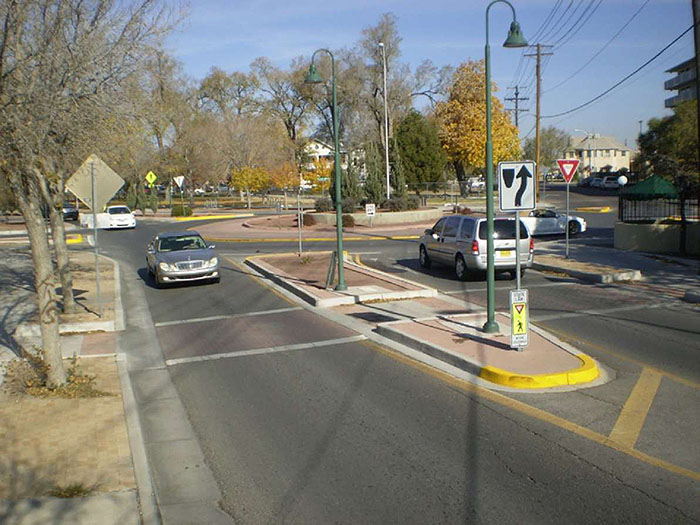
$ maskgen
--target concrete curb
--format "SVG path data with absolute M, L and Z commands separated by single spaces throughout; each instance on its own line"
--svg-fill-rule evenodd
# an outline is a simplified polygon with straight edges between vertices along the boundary
M 108 332 L 120 331 L 124 329 L 125 323 L 121 296 L 120 273 L 118 263 L 114 260 L 103 255 L 99 255 L 112 262 L 114 275 L 114 320 L 108 321 L 98 321 L 67 323 L 63 323 L 59 325 L 59 334 L 67 334 L 97 332 L 97 331 Z M 14 331 L 14 335 L 20 338 L 33 337 L 40 337 L 41 333 L 39 324 L 32 323 L 19 325 Z
M 325 308 L 344 305 L 349 305 L 372 301 L 383 301 L 418 298 L 438 297 L 437 290 L 430 288 L 393 276 L 374 270 L 370 271 L 367 267 L 358 265 L 348 260 L 344 264 L 361 273 L 379 274 L 388 281 L 405 283 L 416 289 L 392 292 L 382 292 L 353 294 L 349 292 L 338 292 L 344 295 L 327 298 L 319 297 L 308 290 L 291 282 L 287 278 L 280 276 L 255 259 L 265 259 L 266 256 L 252 256 L 245 259 L 246 264 L 303 300 L 312 305 L 321 308 Z
M 117 362 L 120 381 L 122 389 L 122 396 L 127 426 L 127 431 L 136 481 L 142 521 L 144 525 L 160 524 L 161 520 L 157 505 L 155 492 L 146 453 L 142 428 L 140 422 L 137 405 L 127 366 L 127 356 L 118 349 Z
M 565 274 L 587 282 L 598 283 L 610 283 L 620 281 L 633 281 L 642 280 L 642 273 L 638 270 L 625 270 L 611 273 L 599 274 L 601 273 L 587 272 L 564 268 L 560 266 L 545 264 L 534 261 L 532 267 L 536 270 L 548 271 Z
M 436 358 L 489 382 L 511 388 L 528 390 L 535 389 L 546 389 L 555 387 L 579 385 L 589 383 L 597 379 L 600 375 L 596 362 L 588 356 L 579 352 L 574 353 L 559 345 L 564 350 L 578 358 L 581 362 L 581 366 L 573 369 L 555 373 L 531 375 L 513 372 L 490 366 L 484 366 L 462 355 L 458 355 L 450 350 L 413 336 L 407 334 L 396 327 L 408 321 L 402 320 L 377 325 L 376 333 L 418 351 Z M 417 319 L 414 321 L 427 321 L 439 318 L 429 318 L 427 319 Z M 551 341 L 544 331 L 537 331 Z

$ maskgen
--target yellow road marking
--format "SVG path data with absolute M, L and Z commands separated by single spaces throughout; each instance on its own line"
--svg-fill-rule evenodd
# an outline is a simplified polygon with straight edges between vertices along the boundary
M 251 217 L 255 215 L 251 213 L 241 213 L 239 214 L 234 214 L 212 215 L 200 216 L 178 217 L 174 218 L 176 222 L 202 221 L 205 220 L 220 220 L 240 218 Z
M 662 375 L 648 368 L 644 368 L 635 386 L 623 407 L 610 435 L 610 439 L 624 446 L 634 447 L 645 421 L 662 379 Z
M 672 380 L 694 389 L 700 388 L 700 383 L 695 382 L 655 367 L 645 362 L 632 358 L 591 342 L 586 342 L 586 345 L 599 352 L 607 354 L 615 357 L 635 364 L 643 368 L 646 368 Z M 547 328 L 548 331 L 554 334 L 562 340 L 569 342 L 576 340 L 576 336 L 573 336 L 563 331 L 551 328 Z
M 253 243 L 294 242 L 298 242 L 298 238 L 223 238 L 211 237 L 204 235 L 204 240 L 208 242 Z M 353 237 L 343 236 L 343 242 L 350 241 L 373 241 L 396 240 L 403 240 L 418 239 L 420 236 L 391 236 Z M 335 242 L 337 237 L 315 237 L 313 238 L 302 238 L 302 242 Z
M 637 459 L 651 465 L 700 482 L 700 472 L 696 472 L 649 455 L 622 444 L 618 443 L 603 435 L 548 412 L 511 398 L 497 392 L 486 389 L 452 376 L 447 373 L 383 347 L 371 341 L 361 341 L 362 344 L 407 365 L 417 369 L 460 390 L 477 394 L 481 397 L 553 425 Z

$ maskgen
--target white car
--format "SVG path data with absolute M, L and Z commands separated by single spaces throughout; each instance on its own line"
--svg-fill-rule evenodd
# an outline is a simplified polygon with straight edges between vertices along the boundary
M 106 211 L 106 214 L 108 218 L 108 224 L 104 226 L 107 228 L 135 228 L 136 224 L 134 213 L 126 206 L 109 206 Z
M 574 235 L 586 231 L 587 226 L 585 220 L 581 217 L 570 215 L 568 217 L 564 214 L 551 209 L 535 209 L 526 216 L 521 216 L 521 220 L 526 224 L 533 235 L 544 235 L 565 233 L 568 226 L 569 235 Z

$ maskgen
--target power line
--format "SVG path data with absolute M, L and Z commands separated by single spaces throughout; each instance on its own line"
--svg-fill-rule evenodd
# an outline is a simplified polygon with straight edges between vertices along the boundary
M 694 28 L 694 25 L 692 25 L 667 45 L 660 51 L 650 59 L 614 85 L 592 99 L 570 110 L 553 115 L 543 116 L 540 118 L 554 118 L 572 113 L 589 105 L 598 100 L 607 94 L 643 69 L 661 55 L 669 48 Z
M 583 28 L 600 6 L 603 0 L 598 0 L 598 2 L 594 7 L 592 2 L 583 14 L 582 14 L 580 20 L 585 16 L 587 17 L 579 24 L 578 28 L 574 31 L 572 25 L 572 30 L 565 34 L 557 41 L 554 44 L 555 47 L 560 47 L 564 45 L 569 41 Z M 586 11 L 591 8 L 592 8 L 587 16 L 586 15 Z
M 596 58 L 619 36 L 644 8 L 648 4 L 650 0 L 646 0 L 642 5 L 628 20 L 618 31 L 615 35 L 612 36 L 605 45 L 601 47 L 597 53 L 596 53 L 585 63 L 577 70 L 561 82 L 545 91 L 542 93 L 547 93 L 557 88 L 567 82 L 582 71 Z

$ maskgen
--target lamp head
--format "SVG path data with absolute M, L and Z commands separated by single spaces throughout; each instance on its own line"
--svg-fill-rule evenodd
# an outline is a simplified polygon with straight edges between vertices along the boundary
M 311 63 L 310 65 L 308 74 L 305 80 L 305 83 L 312 84 L 318 84 L 324 82 L 320 76 L 317 71 L 317 69 L 314 63 Z
M 521 31 L 520 26 L 518 22 L 514 20 L 511 24 L 509 32 L 506 40 L 503 45 L 504 47 L 509 48 L 515 48 L 524 47 L 528 45 L 528 44 Z

